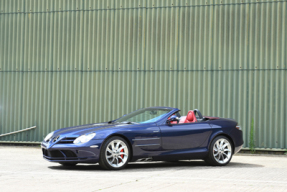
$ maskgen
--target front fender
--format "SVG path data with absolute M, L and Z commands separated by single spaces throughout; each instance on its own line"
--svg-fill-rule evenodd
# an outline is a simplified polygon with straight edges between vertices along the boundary
M 98 131 L 96 132 L 96 136 L 93 138 L 96 140 L 106 139 L 106 138 L 115 133 L 115 131 L 113 130 L 104 130 L 102 131 Z

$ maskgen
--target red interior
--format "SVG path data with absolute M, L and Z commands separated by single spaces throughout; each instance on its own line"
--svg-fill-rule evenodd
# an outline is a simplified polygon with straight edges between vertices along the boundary
M 193 110 L 190 110 L 187 115 L 185 120 L 184 123 L 190 123 L 197 122 L 195 115 Z
M 179 123 L 179 124 L 183 124 L 185 121 L 187 116 L 181 116 Z
M 188 116 L 181 116 L 180 120 L 178 124 L 189 123 L 197 122 L 197 120 L 195 114 L 193 110 L 190 110 L 187 115 Z M 171 121 L 173 122 L 169 122 L 172 124 L 177 124 L 177 121 Z M 170 119 L 170 118 L 171 117 L 167 118 Z M 175 115 L 174 113 L 173 115 Z
M 169 123 L 173 124 L 177 124 L 177 121 L 172 121 Z M 170 119 L 170 118 L 171 117 L 167 118 Z M 176 114 L 171 114 L 174 115 Z

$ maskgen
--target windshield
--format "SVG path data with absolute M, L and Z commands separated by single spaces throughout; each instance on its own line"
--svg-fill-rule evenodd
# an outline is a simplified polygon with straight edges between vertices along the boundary
M 115 121 L 115 122 L 126 123 L 126 122 L 137 123 L 143 124 L 144 123 L 150 123 L 158 121 L 158 120 L 171 111 L 170 109 L 160 109 L 148 108 L 144 108 L 146 109 L 141 109 L 131 113 L 127 115 L 122 117 Z

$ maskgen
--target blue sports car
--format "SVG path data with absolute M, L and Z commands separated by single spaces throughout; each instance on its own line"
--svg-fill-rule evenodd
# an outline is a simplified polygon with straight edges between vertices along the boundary
M 138 110 L 114 120 L 108 122 L 84 125 L 59 129 L 47 135 L 41 145 L 44 159 L 53 162 L 57 162 L 65 166 L 73 166 L 79 163 L 98 163 L 103 169 L 121 169 L 127 166 L 128 162 L 137 161 L 171 161 L 195 159 L 204 159 L 208 164 L 215 165 L 225 165 L 229 163 L 233 154 L 237 153 L 241 148 L 243 144 L 243 140 L 241 128 L 235 120 L 216 117 L 202 116 L 201 112 L 197 109 L 188 111 L 187 116 L 181 116 L 178 108 L 164 107 L 151 107 Z

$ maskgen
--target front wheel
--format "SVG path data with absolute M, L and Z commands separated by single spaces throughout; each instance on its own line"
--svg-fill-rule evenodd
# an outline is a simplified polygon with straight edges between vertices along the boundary
M 217 136 L 212 142 L 209 151 L 208 157 L 205 161 L 209 164 L 219 166 L 223 166 L 229 163 L 232 157 L 232 153 L 233 154 L 231 141 L 226 137 L 224 136 Z
M 99 163 L 102 168 L 106 169 L 110 169 L 117 170 L 122 169 L 126 166 L 127 166 L 130 156 L 130 152 L 128 143 L 122 138 L 117 136 L 109 138 L 107 141 L 105 141 L 101 149 Z

